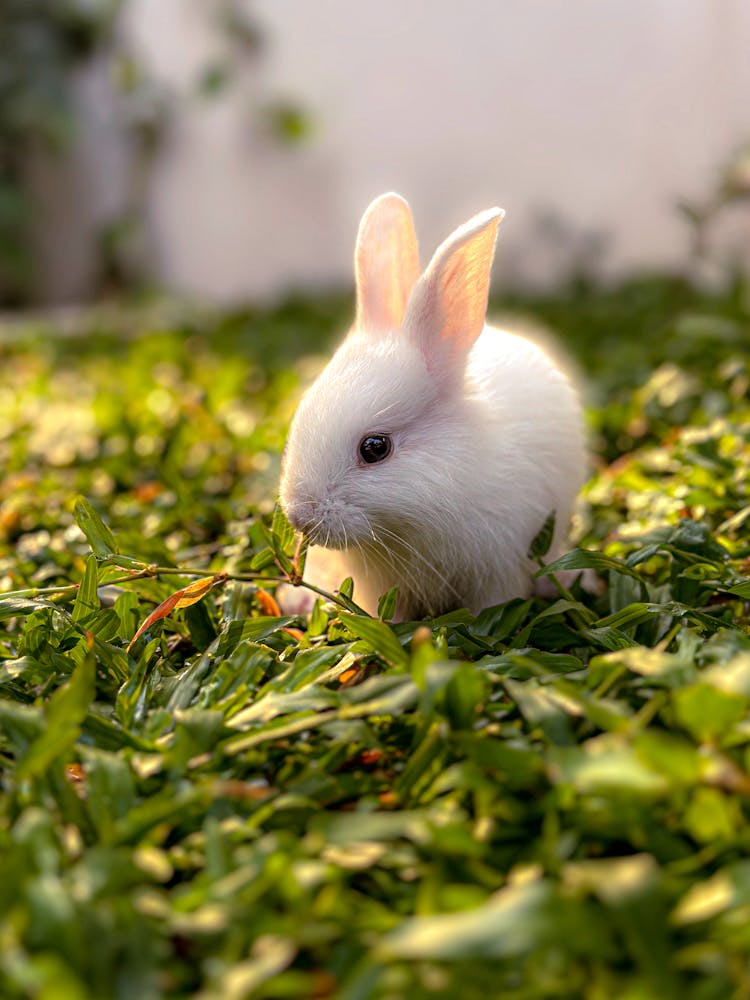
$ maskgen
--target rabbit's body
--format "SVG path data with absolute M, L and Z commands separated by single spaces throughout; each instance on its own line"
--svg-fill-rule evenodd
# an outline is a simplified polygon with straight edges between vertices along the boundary
M 416 247 L 402 247 L 410 234 L 392 231 L 404 224 L 402 202 L 389 195 L 373 204 L 378 240 L 373 238 L 374 219 L 364 216 L 358 246 L 359 323 L 301 402 L 289 435 L 280 498 L 290 520 L 316 543 L 310 551 L 306 576 L 313 582 L 330 584 L 333 577 L 353 576 L 356 602 L 374 612 L 379 596 L 395 584 L 399 589 L 398 618 L 411 619 L 465 606 L 473 611 L 529 592 L 534 568 L 528 557 L 529 545 L 553 510 L 556 516 L 555 553 L 565 536 L 573 502 L 583 479 L 584 453 L 581 410 L 569 381 L 538 346 L 522 338 L 484 325 L 488 280 L 498 213 L 478 217 L 443 244 L 419 283 L 414 276 Z M 370 251 L 390 254 L 390 263 L 373 277 L 362 264 Z M 379 316 L 368 315 L 368 293 L 377 307 L 394 280 L 403 284 Z M 388 454 L 372 459 L 387 442 Z M 317 547 L 339 550 L 333 557 Z M 394 243 L 403 250 L 394 262 Z

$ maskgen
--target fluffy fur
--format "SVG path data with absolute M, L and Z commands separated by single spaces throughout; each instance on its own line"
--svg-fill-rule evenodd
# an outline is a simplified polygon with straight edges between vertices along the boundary
M 489 210 L 460 228 L 437 251 L 425 273 L 416 281 L 416 245 L 408 205 L 395 195 L 385 195 L 370 206 L 361 224 L 356 253 L 358 308 L 357 325 L 300 403 L 287 440 L 280 491 L 281 503 L 290 521 L 313 541 L 306 576 L 320 586 L 350 574 L 355 580 L 355 599 L 369 611 L 376 610 L 378 597 L 395 584 L 399 589 L 398 618 L 411 619 L 465 605 L 473 611 L 529 592 L 533 568 L 526 552 L 550 511 L 556 512 L 557 526 L 552 555 L 560 549 L 585 468 L 581 408 L 570 382 L 538 346 L 522 338 L 484 325 L 491 263 L 500 210 Z M 391 435 L 394 449 L 386 460 L 367 466 L 358 457 L 359 441 L 372 432 Z

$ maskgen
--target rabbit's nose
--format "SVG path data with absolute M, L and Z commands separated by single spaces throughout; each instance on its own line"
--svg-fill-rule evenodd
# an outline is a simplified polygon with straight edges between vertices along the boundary
M 309 533 L 319 519 L 318 504 L 313 501 L 298 501 L 287 505 L 285 511 L 287 518 L 293 527 L 297 530 L 304 533 Z

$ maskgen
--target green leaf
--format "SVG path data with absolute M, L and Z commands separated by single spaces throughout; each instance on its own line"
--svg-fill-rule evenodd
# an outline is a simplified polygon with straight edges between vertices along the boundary
M 256 618 L 241 620 L 232 620 L 227 622 L 218 637 L 216 651 L 218 656 L 223 657 L 229 654 L 243 640 L 258 642 L 268 639 L 276 633 L 281 631 L 296 621 L 295 617 L 286 617 L 260 616 Z
M 29 748 L 44 733 L 45 723 L 43 713 L 39 707 L 16 703 L 8 698 L 0 698 L 0 732 L 16 756 L 22 758 Z
M 293 553 L 295 536 L 295 531 L 281 508 L 278 504 L 274 510 L 271 531 L 271 542 L 276 558 L 286 573 L 291 573 L 293 569 L 290 557 Z
M 651 606 L 641 602 L 634 602 L 622 608 L 616 612 L 601 619 L 596 624 L 597 628 L 610 627 L 619 629 L 632 628 L 648 620 L 656 613 L 662 612 L 659 606 Z
M 444 768 L 446 753 L 446 744 L 444 726 L 436 722 L 424 727 L 416 746 L 412 748 L 407 761 L 396 785 L 396 790 L 400 799 L 407 803 L 417 802 L 425 788 Z
M 398 598 L 398 587 L 394 586 L 381 596 L 378 603 L 378 617 L 382 620 L 387 621 L 392 619 L 394 615 Z
M 652 770 L 667 776 L 674 788 L 694 786 L 700 781 L 705 769 L 705 759 L 701 757 L 699 749 L 687 739 L 677 734 L 657 729 L 650 729 L 637 734 L 633 742 L 639 758 Z
M 530 676 L 562 674 L 582 670 L 584 665 L 579 658 L 570 654 L 546 652 L 531 648 L 521 648 L 501 655 L 484 657 L 476 662 L 475 667 L 510 676 L 516 679 L 524 679 Z
M 392 667 L 404 667 L 408 665 L 409 659 L 407 652 L 400 643 L 392 629 L 388 624 L 377 619 L 363 617 L 344 612 L 340 612 L 339 617 L 351 633 L 363 640 L 373 652 L 383 657 Z
M 684 817 L 685 830 L 699 843 L 712 844 L 719 842 L 728 842 L 744 823 L 742 812 L 736 799 L 728 796 L 714 788 L 699 787 L 695 789 Z
M 327 630 L 329 619 L 324 609 L 324 601 L 319 598 L 315 601 L 309 618 L 308 629 L 308 635 L 315 637 L 320 636 Z
M 642 576 L 622 561 L 593 550 L 575 549 L 537 571 L 536 577 L 548 575 L 564 570 L 593 569 L 603 572 L 614 572 L 629 576 L 642 582 Z
M 679 655 L 674 655 L 639 645 L 635 645 L 628 648 L 618 649 L 593 658 L 589 666 L 590 673 L 595 676 L 603 676 L 620 667 L 666 687 L 679 687 L 693 681 L 697 675 L 696 666 Z
M 551 545 L 554 534 L 556 519 L 556 515 L 553 510 L 545 520 L 540 530 L 531 543 L 528 553 L 528 558 L 534 561 L 539 562 L 547 553 Z
M 479 711 L 482 707 L 487 685 L 487 679 L 485 674 L 477 669 L 473 664 L 461 663 L 446 686 L 445 693 L 445 702 L 447 714 L 452 730 L 471 729 L 476 723 Z
M 579 794 L 608 796 L 625 795 L 648 798 L 665 796 L 670 788 L 667 776 L 650 768 L 619 733 L 607 733 L 587 741 L 581 746 L 555 747 L 550 755 L 556 782 L 570 783 Z
M 731 733 L 732 728 L 745 716 L 749 698 L 741 694 L 726 692 L 706 683 L 696 683 L 674 693 L 674 704 L 677 721 L 701 742 L 715 741 L 722 743 Z
M 750 902 L 750 861 L 741 860 L 724 867 L 710 877 L 700 881 L 696 880 L 680 900 L 673 914 L 674 922 L 679 926 L 708 921 L 736 907 L 746 907 Z
M 540 941 L 549 940 L 556 921 L 556 904 L 550 883 L 535 879 L 524 883 L 503 888 L 482 905 L 464 912 L 407 918 L 400 926 L 385 937 L 378 951 L 385 962 L 400 959 L 430 959 L 442 962 L 508 958 L 522 955 L 535 949 Z
M 72 619 L 77 622 L 99 610 L 99 601 L 97 592 L 98 562 L 95 555 L 91 555 L 87 560 L 86 567 L 78 591 L 72 612 Z
M 114 611 L 119 621 L 118 632 L 119 638 L 127 643 L 137 630 L 140 618 L 138 596 L 130 591 L 125 591 L 118 596 L 114 605 Z
M 250 562 L 250 569 L 254 572 L 261 572 L 274 564 L 276 556 L 273 548 L 269 546 L 263 549 L 254 555 Z
M 91 504 L 84 497 L 78 496 L 74 505 L 74 517 L 77 524 L 85 536 L 95 556 L 101 559 L 109 557 L 118 552 L 116 542 L 113 534 L 109 527 L 105 524 Z
M 53 608 L 56 606 L 45 600 L 10 596 L 0 597 L 0 623 L 12 617 L 29 615 L 40 609 L 47 608 Z
M 136 801 L 136 791 L 135 782 L 127 761 L 119 754 L 82 745 L 81 754 L 85 768 L 88 792 L 88 810 L 101 836 L 108 840 L 113 832 L 115 821 L 125 816 Z
M 46 729 L 31 745 L 18 764 L 17 773 L 19 779 L 42 775 L 52 763 L 69 755 L 77 739 L 95 693 L 95 660 L 91 649 L 75 669 L 68 682 L 54 693 L 45 711 Z
M 544 763 L 538 752 L 530 745 L 511 745 L 510 741 L 484 736 L 477 733 L 458 732 L 453 735 L 452 740 L 461 748 L 461 752 L 475 761 L 483 768 L 500 772 L 504 784 L 527 790 L 534 787 L 544 778 Z
M 628 648 L 637 645 L 635 641 L 625 633 L 611 626 L 604 626 L 595 628 L 584 629 L 583 634 L 590 643 L 594 646 L 608 650 L 615 650 Z
M 194 708 L 176 710 L 174 714 L 176 724 L 172 741 L 165 757 L 166 765 L 176 771 L 183 772 L 190 759 L 213 748 L 217 744 L 224 728 L 223 714 L 216 710 L 203 710 Z
M 160 644 L 160 638 L 154 638 L 141 651 L 137 664 L 118 690 L 115 702 L 115 715 L 120 722 L 128 728 L 132 727 L 134 722 L 144 714 L 146 709 L 146 686 L 150 661 Z
M 570 699 L 560 695 L 552 688 L 541 686 L 532 681 L 520 683 L 507 678 L 502 681 L 505 689 L 516 704 L 523 717 L 533 726 L 540 726 L 550 743 L 565 744 L 572 742 L 571 716 L 578 716 L 582 713 L 579 705 Z
M 200 652 L 216 639 L 217 633 L 215 625 L 207 606 L 207 602 L 203 601 L 187 607 L 184 612 L 185 620 L 192 642 Z
M 701 556 L 709 561 L 724 562 L 730 555 L 725 547 L 714 539 L 709 527 L 704 522 L 688 519 L 682 519 L 670 534 L 667 540 L 667 544 L 677 549 Z

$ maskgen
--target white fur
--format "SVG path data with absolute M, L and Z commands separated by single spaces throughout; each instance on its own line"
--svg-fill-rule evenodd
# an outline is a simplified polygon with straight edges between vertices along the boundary
M 500 217 L 497 211 L 478 216 L 444 243 L 413 290 L 400 329 L 365 330 L 362 318 L 299 405 L 287 442 L 280 491 L 281 503 L 292 523 L 318 544 L 338 551 L 335 566 L 313 546 L 306 574 L 314 584 L 331 586 L 330 574 L 351 575 L 355 582 L 354 599 L 372 613 L 380 595 L 393 585 L 399 586 L 398 618 L 408 619 L 465 606 L 473 611 L 529 592 L 533 567 L 527 556 L 530 543 L 551 511 L 556 512 L 557 526 L 550 557 L 555 557 L 564 541 L 574 500 L 583 480 L 585 463 L 581 412 L 576 393 L 564 375 L 538 346 L 513 334 L 483 326 L 471 333 L 469 326 L 483 320 L 496 226 Z M 387 460 L 369 466 L 358 461 L 358 444 L 367 433 L 391 434 L 394 448 Z M 361 231 L 357 254 L 360 268 L 367 257 Z M 370 229 L 378 210 L 378 201 L 368 208 Z M 393 214 L 395 196 L 386 196 L 389 211 Z

